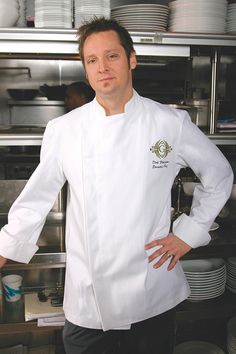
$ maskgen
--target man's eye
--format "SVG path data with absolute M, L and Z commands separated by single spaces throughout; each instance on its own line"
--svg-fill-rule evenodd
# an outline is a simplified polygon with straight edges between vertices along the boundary
M 110 54 L 109 57 L 111 59 L 116 59 L 118 56 L 118 54 Z
M 96 60 L 94 59 L 90 59 L 86 62 L 89 64 L 92 64 L 96 62 Z

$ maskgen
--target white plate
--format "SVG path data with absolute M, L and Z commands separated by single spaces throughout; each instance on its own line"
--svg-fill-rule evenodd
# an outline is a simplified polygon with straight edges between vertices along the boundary
M 219 224 L 215 222 L 214 221 L 210 228 L 210 231 L 214 231 L 218 229 L 219 228 Z
M 112 8 L 113 11 L 116 11 L 122 9 L 128 10 L 129 9 L 134 10 L 138 9 L 142 9 L 146 10 L 149 9 L 154 10 L 152 9 L 164 10 L 168 11 L 168 7 L 167 5 L 155 4 L 131 4 L 127 5 L 123 5 Z
M 236 266 L 236 257 L 228 257 L 227 260 L 227 265 L 228 263 Z
M 165 16 L 157 14 L 126 14 L 122 15 L 114 14 L 111 12 L 111 16 L 115 17 L 116 18 L 138 19 L 150 18 L 151 19 L 162 19 L 166 20 L 168 17 L 169 16 Z
M 214 271 L 222 268 L 225 264 L 224 259 L 220 258 L 211 258 L 207 259 L 200 259 L 186 260 L 182 260 L 180 261 L 184 271 L 191 272 L 195 272 L 193 273 L 199 272 L 201 273 L 202 272 L 206 273 Z

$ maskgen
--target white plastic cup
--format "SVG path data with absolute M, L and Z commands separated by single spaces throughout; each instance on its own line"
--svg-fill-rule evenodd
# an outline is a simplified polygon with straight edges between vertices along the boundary
M 22 276 L 15 274 L 11 274 L 13 275 L 9 275 L 2 277 L 2 282 L 4 290 L 4 293 L 6 301 L 11 302 L 15 302 L 21 299 L 21 292 L 22 278 L 23 280 Z

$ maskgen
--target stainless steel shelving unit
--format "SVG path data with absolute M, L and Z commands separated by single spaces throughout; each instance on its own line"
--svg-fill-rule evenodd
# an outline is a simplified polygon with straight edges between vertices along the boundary
M 78 39 L 76 30 L 47 29 L 25 28 L 1 28 L 0 35 L 0 42 L 1 44 L 0 53 L 34 53 L 57 54 L 61 54 L 78 55 Z M 130 32 L 132 38 L 135 44 L 144 44 L 148 45 L 153 44 L 160 45 L 183 46 L 236 46 L 236 35 L 216 34 L 176 33 L 172 32 Z
M 213 136 L 216 132 L 216 112 L 217 90 L 217 76 L 220 60 L 219 47 L 236 47 L 236 35 L 216 34 L 175 33 L 169 32 L 130 32 L 138 58 L 139 57 L 148 57 L 153 58 L 164 57 L 189 57 L 191 53 L 191 47 L 198 46 L 213 47 L 211 62 L 212 66 L 211 83 L 210 115 L 209 120 L 210 121 L 209 132 Z M 0 57 L 26 57 L 31 58 L 37 56 L 44 58 L 58 58 L 79 60 L 78 47 L 78 39 L 76 30 L 21 28 L 2 28 L 0 32 Z
M 215 128 L 216 116 L 217 82 L 217 72 L 220 61 L 218 48 L 223 47 L 236 47 L 236 36 L 228 35 L 189 34 L 185 33 L 155 32 L 130 32 L 132 37 L 137 55 L 141 57 L 190 57 L 192 47 L 200 46 L 207 47 L 212 47 L 211 101 L 210 127 L 207 135 L 216 145 L 235 145 L 236 141 L 236 135 L 232 134 L 217 134 Z M 20 28 L 0 28 L 0 58 L 42 58 L 46 59 L 55 58 L 62 59 L 79 60 L 77 35 L 76 30 L 67 30 Z M 0 146 L 23 145 L 41 145 L 43 135 L 43 131 L 34 132 L 30 130 L 26 132 L 23 131 L 15 133 L 7 129 L 3 130 L 0 126 Z M 29 265 L 18 265 L 22 270 L 26 269 L 57 268 L 65 268 L 65 253 L 48 253 L 46 254 L 36 254 Z M 36 326 L 36 323 L 26 323 L 23 322 L 14 324 L 0 324 L 0 333 L 17 332 L 23 332 L 27 330 L 45 330 Z M 5 267 L 6 270 L 14 270 L 15 264 L 10 262 Z M 208 317 L 212 315 L 213 311 L 206 313 Z M 187 309 L 187 316 L 189 316 L 189 310 Z M 192 312 L 196 314 L 195 308 Z M 185 315 L 182 308 L 182 315 Z M 226 310 L 224 306 L 222 311 Z M 229 312 L 231 311 L 232 307 L 230 307 Z M 217 312 L 217 308 L 213 310 Z M 233 309 L 235 312 L 235 305 Z

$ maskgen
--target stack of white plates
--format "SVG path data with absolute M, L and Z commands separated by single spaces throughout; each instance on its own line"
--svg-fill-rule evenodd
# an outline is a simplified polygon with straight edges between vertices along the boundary
M 236 3 L 231 3 L 233 4 L 228 4 L 227 16 L 226 31 L 227 33 L 232 34 L 236 34 Z
M 169 31 L 178 32 L 208 33 L 225 33 L 226 28 L 227 0 L 176 0 L 169 3 L 170 12 L 169 25 Z
M 226 262 L 226 268 L 227 272 L 226 285 L 227 289 L 228 289 L 234 293 L 236 293 L 236 257 L 229 257 Z
M 126 5 L 115 7 L 111 9 L 111 17 L 116 20 L 122 25 L 129 31 L 142 31 L 140 32 L 149 31 L 166 31 L 168 22 L 168 17 L 169 11 L 168 6 L 164 5 L 154 4 L 135 4 L 131 5 Z
M 230 319 L 227 325 L 227 349 L 229 354 L 236 354 L 236 317 L 234 317 Z
M 226 278 L 226 268 L 224 260 L 220 258 L 212 258 L 208 259 L 182 260 L 181 262 L 183 269 L 191 290 L 191 293 L 187 300 L 194 301 L 200 301 L 215 298 L 223 294 L 225 290 Z
M 35 0 L 35 27 L 42 28 L 72 28 L 72 4 L 71 0 Z
M 94 17 L 102 17 L 110 18 L 110 0 L 74 0 L 74 27 L 77 28 L 81 26 L 85 21 L 88 21 Z
M 188 342 L 184 342 L 177 345 L 174 351 L 174 354 L 221 354 L 225 354 L 223 350 L 216 345 L 208 342 L 202 341 L 190 341 Z

